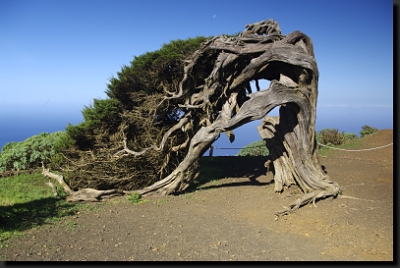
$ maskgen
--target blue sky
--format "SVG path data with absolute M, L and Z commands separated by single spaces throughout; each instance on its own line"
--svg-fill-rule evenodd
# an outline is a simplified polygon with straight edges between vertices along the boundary
M 162 45 L 176 39 L 184 39 L 197 36 L 213 36 L 241 32 L 247 24 L 272 18 L 278 21 L 283 35 L 299 29 L 312 38 L 320 75 L 317 114 L 317 130 L 326 127 L 337 128 L 341 131 L 360 133 L 361 126 L 368 124 L 380 128 L 393 128 L 393 2 L 386 0 L 295 1 L 291 0 L 269 1 L 265 0 L 245 1 L 205 0 L 198 1 L 190 0 L 52 0 L 1 0 L 0 8 L 0 147 L 12 140 L 19 141 L 37 133 L 64 130 L 68 123 L 77 124 L 83 120 L 81 111 L 85 105 L 90 105 L 94 98 L 106 98 L 104 92 L 110 77 L 117 75 L 123 65 L 129 65 L 134 56 L 159 49 Z M 232 144 L 223 136 L 216 142 L 215 147 L 240 147 L 259 139 L 253 123 L 236 130 L 237 140 Z

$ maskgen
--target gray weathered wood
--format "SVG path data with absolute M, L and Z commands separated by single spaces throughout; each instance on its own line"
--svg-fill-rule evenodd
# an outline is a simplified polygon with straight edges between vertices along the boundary
M 234 138 L 233 130 L 249 122 L 264 118 L 263 123 L 258 130 L 270 152 L 274 168 L 275 190 L 279 192 L 292 185 L 298 185 L 304 193 L 302 197 L 278 214 L 284 214 L 292 211 L 307 203 L 331 196 L 336 197 L 339 192 L 339 186 L 330 180 L 320 166 L 317 152 L 315 136 L 316 107 L 318 92 L 318 70 L 311 39 L 300 31 L 296 31 L 286 36 L 281 35 L 277 22 L 270 20 L 250 25 L 237 37 L 227 38 L 223 36 L 215 38 L 193 54 L 192 58 L 187 60 L 184 77 L 177 92 L 166 98 L 177 98 L 182 96 L 186 86 L 194 86 L 190 78 L 196 75 L 192 73 L 197 63 L 208 55 L 212 55 L 216 60 L 212 71 L 201 85 L 194 85 L 203 90 L 191 96 L 183 106 L 189 110 L 202 108 L 210 114 L 214 111 L 211 96 L 221 93 L 219 100 L 223 103 L 216 119 L 210 116 L 192 138 L 187 156 L 169 176 L 138 192 L 143 195 L 168 194 L 183 191 L 194 177 L 187 174 L 193 164 L 211 145 L 220 133 L 227 132 L 230 138 Z M 248 82 L 260 79 L 269 79 L 271 83 L 268 89 L 262 90 L 257 86 L 257 92 L 252 92 Z M 276 106 L 280 106 L 280 118 L 264 117 Z M 239 97 L 246 96 L 246 101 L 239 101 Z

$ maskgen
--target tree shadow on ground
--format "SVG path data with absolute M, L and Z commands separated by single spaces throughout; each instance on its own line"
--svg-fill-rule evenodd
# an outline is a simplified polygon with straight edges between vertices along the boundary
M 50 219 L 55 218 L 59 218 L 70 215 L 74 215 L 78 211 L 75 204 L 67 203 L 66 201 L 49 197 L 28 202 L 16 204 L 9 206 L 0 206 L 0 237 L 2 232 L 19 231 L 23 231 L 31 228 L 35 226 L 39 226 L 45 224 Z
M 226 183 L 214 185 L 201 186 L 196 188 L 198 190 L 203 190 L 219 188 L 231 187 L 244 186 L 252 185 L 253 186 L 264 186 L 269 185 L 274 183 L 274 181 L 273 180 L 266 182 L 259 182 L 256 180 L 254 181 L 243 181 Z
M 205 189 L 227 187 L 250 185 L 254 185 L 261 186 L 273 183 L 273 180 L 269 182 L 260 182 L 256 179 L 262 175 L 266 175 L 267 170 L 264 166 L 264 164 L 268 159 L 268 157 L 262 156 L 223 156 L 219 157 L 202 157 L 200 160 L 200 174 L 185 191 L 185 193 L 192 192 L 201 189 Z M 202 186 L 212 181 L 216 181 L 225 178 L 248 178 L 250 181 L 244 181 L 228 183 L 225 184 Z

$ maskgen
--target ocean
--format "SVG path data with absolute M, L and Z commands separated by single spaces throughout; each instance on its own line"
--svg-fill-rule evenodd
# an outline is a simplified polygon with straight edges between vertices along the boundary
M 18 142 L 23 141 L 31 136 L 40 134 L 44 132 L 52 133 L 58 131 L 64 131 L 69 123 L 75 125 L 83 121 L 83 117 L 81 113 L 82 108 L 78 108 L 70 105 L 66 106 L 58 105 L 51 105 L 32 107 L 32 105 L 21 106 L 3 105 L 0 106 L 0 149 L 6 144 L 10 142 Z
M 329 127 L 330 128 L 338 129 L 339 132 L 346 132 L 354 133 L 360 137 L 360 131 L 362 130 L 362 126 L 367 125 L 380 129 L 393 129 L 393 108 L 389 107 L 322 107 L 317 110 L 316 132 Z M 261 139 L 256 129 L 256 127 L 261 124 L 261 119 L 250 123 L 235 130 L 235 141 L 231 144 L 226 135 L 222 133 L 218 140 L 214 142 L 213 156 L 234 156 L 245 146 Z M 208 151 L 203 155 L 209 155 Z
M 23 109 L 13 110 L 0 109 L 0 149 L 7 143 L 13 141 L 20 142 L 32 136 L 45 132 L 65 131 L 68 123 L 75 125 L 83 121 L 83 117 L 79 108 L 71 107 L 71 109 L 55 109 L 58 107 L 48 107 L 45 109 Z M 341 132 L 353 132 L 359 136 L 363 125 L 368 125 L 380 129 L 393 129 L 393 108 L 381 107 L 325 107 L 317 109 L 317 114 L 316 131 L 326 128 L 336 128 Z M 234 130 L 235 136 L 235 141 L 231 144 L 224 133 L 213 144 L 214 147 L 213 156 L 232 156 L 237 154 L 240 149 L 252 142 L 260 140 L 256 127 L 260 124 L 260 119 Z M 204 155 L 208 155 L 207 151 Z

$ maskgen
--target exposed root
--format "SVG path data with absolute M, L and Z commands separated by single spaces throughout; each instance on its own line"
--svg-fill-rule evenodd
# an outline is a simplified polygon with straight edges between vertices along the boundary
M 44 164 L 42 161 L 42 173 L 45 177 L 46 178 L 50 178 L 56 180 L 63 188 L 66 193 L 70 195 L 71 193 L 72 195 L 73 191 L 70 187 L 64 180 L 62 175 L 60 175 L 50 172 L 49 169 L 45 169 Z
M 102 196 L 111 195 L 123 194 L 123 192 L 115 189 L 107 190 L 98 190 L 90 188 L 81 189 L 77 191 L 73 191 L 69 186 L 64 180 L 62 175 L 60 175 L 50 172 L 49 169 L 45 169 L 43 161 L 42 163 L 42 170 L 43 168 L 42 174 L 46 177 L 51 178 L 55 180 L 62 186 L 64 190 L 68 195 L 66 201 L 70 202 L 89 201 L 95 202 L 100 201 Z M 53 193 L 56 198 L 58 196 L 54 184 L 49 181 L 49 182 L 45 184 L 49 186 L 53 189 Z
M 315 203 L 316 201 L 320 199 L 324 199 L 328 197 L 331 197 L 336 198 L 338 195 L 339 191 L 339 187 L 335 186 L 333 189 L 318 191 L 316 191 L 305 194 L 287 207 L 285 205 L 283 210 L 275 212 L 275 216 L 281 216 L 286 215 L 293 212 L 299 208 L 307 204 L 312 203 L 314 207 L 317 207 Z
M 142 196 L 167 195 L 173 193 L 179 189 L 178 185 L 181 181 L 177 179 L 177 178 L 179 174 L 175 174 L 173 173 L 171 174 L 165 178 L 157 182 L 152 185 L 145 188 L 136 192 Z
M 96 202 L 100 200 L 102 196 L 113 194 L 113 195 L 117 194 L 121 194 L 123 193 L 115 189 L 109 190 L 99 190 L 88 188 L 85 189 L 82 189 L 78 191 L 74 192 L 66 198 L 66 201 L 70 202 L 89 201 Z
M 354 197 L 345 195 L 338 195 L 338 198 L 344 198 L 353 199 L 367 201 L 376 202 L 373 200 L 366 199 Z

